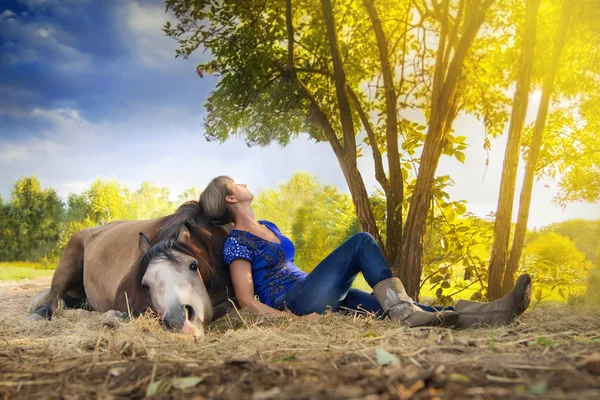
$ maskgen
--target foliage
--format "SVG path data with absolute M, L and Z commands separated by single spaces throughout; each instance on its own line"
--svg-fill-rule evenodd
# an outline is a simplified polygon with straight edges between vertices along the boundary
M 42 190 L 39 181 L 33 177 L 26 177 L 18 180 L 13 186 L 10 203 L 2 205 L 0 225 L 0 259 L 10 259 L 16 261 L 33 261 L 38 260 L 56 246 L 60 233 L 60 229 L 64 214 L 63 205 L 56 192 L 52 189 Z
M 572 241 L 579 251 L 585 254 L 585 258 L 597 266 L 600 261 L 598 257 L 600 249 L 600 220 L 571 219 L 567 221 L 554 223 L 550 224 L 530 233 L 527 239 L 526 244 L 540 237 L 540 235 L 551 232 L 559 234 L 568 238 Z
M 402 2 L 387 0 L 358 2 L 350 0 L 336 1 L 329 13 L 329 2 L 306 0 L 292 2 L 231 0 L 215 3 L 208 1 L 166 0 L 166 6 L 177 18 L 176 24 L 165 23 L 164 32 L 179 42 L 176 56 L 187 57 L 200 48 L 210 51 L 211 59 L 197 66 L 198 76 L 219 75 L 220 79 L 206 104 L 205 132 L 208 140 L 224 141 L 235 135 L 243 136 L 249 145 L 286 144 L 303 132 L 316 141 L 329 141 L 346 177 L 361 227 L 378 238 L 386 235 L 385 251 L 390 262 L 402 273 L 401 263 L 420 274 L 420 246 L 428 207 L 420 205 L 408 214 L 410 232 L 404 235 L 402 221 L 408 202 L 429 204 L 436 166 L 442 154 L 465 162 L 466 138 L 451 131 L 454 118 L 461 111 L 472 114 L 485 123 L 487 135 L 500 135 L 508 115 L 506 89 L 512 76 L 511 65 L 515 57 L 513 28 L 522 10 L 522 2 L 511 0 L 488 1 Z M 385 225 L 373 214 L 382 210 L 369 209 L 369 200 L 362 178 L 356 168 L 356 159 L 367 152 L 370 146 L 385 201 Z M 368 134 L 356 147 L 356 135 L 362 130 Z M 399 249 L 404 240 L 414 240 L 403 250 Z M 387 151 L 388 167 L 385 171 L 382 157 Z M 411 280 L 407 286 L 411 293 L 417 289 Z M 402 261 L 402 252 L 416 256 Z
M 584 254 L 578 250 L 572 241 L 566 237 L 553 232 L 549 232 L 541 235 L 526 246 L 524 252 L 521 269 L 521 272 L 531 273 L 536 282 L 554 287 L 559 287 L 562 294 L 566 297 L 565 289 L 570 285 L 577 284 L 585 284 L 587 279 L 588 274 L 592 266 L 591 262 L 586 259 Z
M 253 202 L 253 208 L 257 218 L 270 220 L 276 224 L 286 236 L 290 237 L 296 246 L 296 254 L 295 263 L 305 271 L 310 271 L 331 252 L 354 233 L 358 232 L 358 227 L 351 200 L 347 194 L 341 193 L 333 186 L 322 186 L 315 177 L 305 173 L 297 173 L 287 182 L 274 189 L 261 191 Z
M 164 216 L 173 212 L 181 202 L 170 201 L 170 189 L 157 187 L 148 182 L 143 182 L 138 190 L 133 192 L 115 180 L 96 179 L 85 192 L 78 194 L 72 194 L 68 196 L 66 207 L 53 189 L 41 190 L 39 182 L 36 178 L 23 178 L 15 183 L 10 202 L 6 204 L 0 202 L 0 260 L 13 261 L 25 260 L 36 261 L 44 261 L 44 265 L 54 265 L 60 257 L 69 239 L 79 230 L 105 224 L 115 220 L 148 219 Z M 198 190 L 192 187 L 180 195 L 178 199 L 199 198 Z

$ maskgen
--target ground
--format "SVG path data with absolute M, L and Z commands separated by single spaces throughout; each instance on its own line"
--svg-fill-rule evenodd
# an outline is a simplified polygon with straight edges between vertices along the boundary
M 31 324 L 24 321 L 31 297 L 49 284 L 49 276 L 16 282 L 0 282 L 0 398 L 140 398 L 153 393 L 157 398 L 274 399 L 427 399 L 566 398 L 578 400 L 600 398 L 600 314 L 590 309 L 543 303 L 522 316 L 518 324 L 504 328 L 457 331 L 445 329 L 408 329 L 389 322 L 331 314 L 311 323 L 307 323 L 235 313 L 213 323 L 202 340 L 166 331 L 150 316 L 128 322 L 104 323 L 100 314 L 59 310 L 52 321 Z

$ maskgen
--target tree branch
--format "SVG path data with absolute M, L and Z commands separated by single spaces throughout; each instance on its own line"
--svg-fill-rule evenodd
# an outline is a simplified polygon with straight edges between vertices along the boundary
M 378 181 L 387 195 L 389 188 L 389 183 L 384 170 L 382 160 L 382 156 L 377 143 L 376 136 L 374 132 L 368 116 L 357 95 L 350 86 L 346 85 L 346 90 L 350 99 L 355 107 L 366 132 L 373 154 L 373 158 L 375 166 L 375 173 L 377 181 Z M 310 73 L 322 75 L 334 80 L 333 74 L 330 72 L 325 70 L 313 68 L 297 68 L 296 71 L 300 73 Z
M 289 74 L 293 77 L 295 76 L 294 61 L 294 34 L 292 16 L 292 7 L 291 0 L 286 0 L 286 25 L 287 29 L 288 51 L 288 58 L 287 69 Z
M 344 141 L 344 151 L 349 161 L 356 165 L 356 140 L 351 111 L 346 89 L 346 79 L 342 61 L 340 56 L 333 12 L 330 0 L 321 0 L 324 17 L 334 72 L 336 90 Z

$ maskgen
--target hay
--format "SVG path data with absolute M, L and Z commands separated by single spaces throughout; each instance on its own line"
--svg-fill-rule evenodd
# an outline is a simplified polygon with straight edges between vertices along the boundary
M 202 340 L 166 331 L 154 317 L 149 315 L 127 322 L 105 323 L 100 314 L 59 310 L 52 321 L 33 324 L 23 321 L 31 297 L 50 283 L 45 279 L 0 284 L 0 398 L 140 398 L 151 392 L 162 398 L 342 399 L 349 398 L 382 399 L 485 398 L 600 398 L 598 362 L 600 351 L 600 316 L 596 310 L 570 308 L 562 305 L 541 305 L 524 316 L 518 325 L 503 328 L 456 331 L 444 329 L 407 329 L 386 321 L 330 314 L 310 324 L 247 313 L 231 314 L 211 324 Z M 376 349 L 383 349 L 400 359 L 397 366 L 380 366 L 377 362 Z

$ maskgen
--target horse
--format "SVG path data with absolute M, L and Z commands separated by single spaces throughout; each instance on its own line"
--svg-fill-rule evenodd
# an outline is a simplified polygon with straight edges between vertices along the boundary
M 235 306 L 234 292 L 229 271 L 221 256 L 228 230 L 223 227 L 215 227 L 207 221 L 197 201 L 190 201 L 181 205 L 174 214 L 161 218 L 139 221 L 116 221 L 97 227 L 84 229 L 74 234 L 68 242 L 53 277 L 50 289 L 36 296 L 30 309 L 29 320 L 51 319 L 60 299 L 71 305 L 76 298 L 87 304 L 87 309 L 111 313 L 116 311 L 136 315 L 152 310 L 158 313 L 166 324 L 177 329 L 196 334 L 203 332 L 203 325 L 223 315 Z M 183 266 L 193 273 L 183 273 Z

